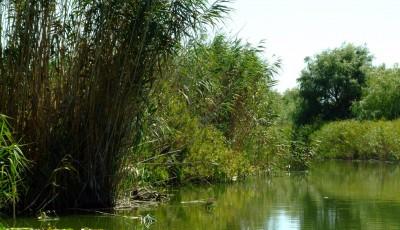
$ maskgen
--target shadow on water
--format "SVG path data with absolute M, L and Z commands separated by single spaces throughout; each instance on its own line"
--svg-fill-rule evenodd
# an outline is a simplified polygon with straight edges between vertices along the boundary
M 400 211 L 400 165 L 372 162 L 354 162 L 336 161 L 330 162 L 317 163 L 306 173 L 285 174 L 281 176 L 252 178 L 235 184 L 221 184 L 206 186 L 197 186 L 185 187 L 176 192 L 170 203 L 153 209 L 144 209 L 121 213 L 126 216 L 144 216 L 149 215 L 155 218 L 156 222 L 150 225 L 149 229 L 205 229 L 209 230 L 218 229 L 400 229 L 400 219 L 398 215 Z M 53 227 L 80 229 L 84 227 L 95 229 L 147 229 L 140 221 L 122 217 L 94 215 L 71 215 L 62 217 L 57 221 L 50 223 Z M 15 226 L 24 227 L 45 228 L 49 223 L 40 222 L 36 219 L 22 218 L 17 220 Z M 3 225 L 12 226 L 12 221 L 3 219 Z

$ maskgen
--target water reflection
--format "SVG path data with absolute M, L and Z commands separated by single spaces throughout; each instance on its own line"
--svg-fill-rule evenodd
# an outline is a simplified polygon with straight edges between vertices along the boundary
M 284 230 L 299 229 L 300 227 L 300 223 L 298 218 L 289 216 L 285 211 L 286 210 L 278 210 L 275 214 L 270 216 L 266 222 L 263 228 L 259 228 L 262 229 L 275 229 Z
M 171 203 L 152 210 L 136 210 L 123 215 L 150 215 L 156 218 L 157 222 L 151 225 L 149 229 L 205 229 L 209 230 L 218 229 L 340 229 L 400 229 L 400 219 L 398 215 L 400 211 L 400 166 L 391 164 L 352 162 L 326 162 L 317 164 L 307 173 L 301 173 L 271 177 L 250 179 L 244 182 L 228 185 L 199 186 L 187 187 L 175 192 Z M 139 221 L 116 217 L 84 216 L 68 216 L 60 219 L 55 226 L 61 228 L 70 227 L 77 229 L 84 227 L 110 229 L 146 229 Z M 17 225 L 22 226 L 39 226 L 36 220 L 28 219 L 19 219 Z M 190 202 L 189 201 L 208 200 L 213 202 Z

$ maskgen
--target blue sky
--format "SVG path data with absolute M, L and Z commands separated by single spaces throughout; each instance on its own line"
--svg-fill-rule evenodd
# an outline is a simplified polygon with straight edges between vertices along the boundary
M 275 87 L 282 92 L 286 89 L 296 86 L 296 80 L 304 66 L 304 58 L 330 48 L 338 47 L 344 42 L 350 42 L 357 45 L 366 45 L 375 57 L 374 64 L 385 63 L 389 66 L 400 62 L 400 0 L 236 0 L 231 5 L 234 10 L 225 21 L 224 30 L 232 35 L 236 35 L 244 40 L 256 45 L 260 40 L 265 40 L 265 57 L 270 58 L 273 53 L 282 59 L 283 67 L 277 79 L 280 83 Z

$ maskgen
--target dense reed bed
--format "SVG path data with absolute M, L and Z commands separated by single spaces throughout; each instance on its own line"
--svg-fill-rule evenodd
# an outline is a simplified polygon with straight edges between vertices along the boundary
M 113 206 L 116 185 L 121 177 L 119 167 L 128 147 L 140 142 L 142 132 L 141 121 L 148 96 L 160 68 L 185 38 L 194 34 L 206 25 L 215 23 L 228 9 L 221 0 L 210 5 L 204 0 L 173 1 L 151 0 L 97 0 L 93 1 L 79 0 L 6 0 L 0 2 L 1 25 L 0 32 L 0 112 L 13 118 L 12 123 L 16 137 L 26 143 L 23 149 L 26 155 L 33 163 L 27 183 L 28 192 L 21 197 L 20 210 L 24 211 L 53 208 L 91 207 L 96 208 Z

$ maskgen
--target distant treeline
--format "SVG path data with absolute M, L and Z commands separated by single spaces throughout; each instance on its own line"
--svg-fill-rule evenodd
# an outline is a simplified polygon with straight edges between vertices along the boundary
M 372 57 L 367 48 L 350 44 L 345 44 L 340 47 L 332 50 L 328 50 L 314 56 L 306 58 L 306 67 L 298 80 L 300 87 L 284 92 L 284 100 L 287 105 L 287 117 L 292 120 L 295 127 L 294 139 L 303 142 L 308 147 L 308 152 L 318 158 L 369 159 L 392 160 L 398 160 L 400 146 L 397 120 L 400 115 L 400 70 L 397 64 L 390 68 L 383 65 L 376 67 L 371 65 Z M 374 120 L 387 120 L 383 122 Z

